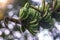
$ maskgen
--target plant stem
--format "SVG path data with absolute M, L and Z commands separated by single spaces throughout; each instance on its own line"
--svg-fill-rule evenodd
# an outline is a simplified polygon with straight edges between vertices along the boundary
M 4 18 L 9 21 L 15 22 L 16 23 L 21 24 L 19 19 L 16 19 L 9 17 Z
M 36 10 L 41 13 L 44 13 L 41 11 L 37 8 L 31 5 L 28 7 L 30 7 Z

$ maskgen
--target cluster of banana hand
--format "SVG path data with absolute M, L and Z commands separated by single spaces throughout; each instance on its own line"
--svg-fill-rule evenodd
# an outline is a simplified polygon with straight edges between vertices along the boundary
M 42 18 L 40 22 L 40 26 L 42 26 L 44 28 L 51 28 L 52 23 L 53 25 L 53 20 L 51 14 L 52 16 L 51 10 L 50 12 L 50 7 L 49 3 L 45 4 L 45 2 L 41 5 L 43 6 L 39 8 L 43 13 L 41 17 Z M 44 1 L 45 0 L 43 0 L 43 1 Z M 48 26 L 47 27 L 47 25 L 48 25 Z
M 32 8 L 29 7 L 29 3 L 26 3 L 24 7 L 20 9 L 20 11 L 19 16 L 22 23 L 22 28 L 24 29 L 23 32 L 25 29 L 25 28 L 29 30 L 29 32 L 33 33 L 31 34 L 38 32 L 40 24 L 41 19 L 43 19 L 47 22 L 51 24 L 51 19 L 52 21 L 51 17 L 51 13 L 49 13 L 49 5 L 46 5 L 42 11 L 44 11 L 43 17 L 42 15 L 41 17 L 41 13 L 40 13 L 36 10 Z
M 50 10 L 50 4 L 49 3 L 45 4 L 45 1 L 43 0 L 43 2 L 42 2 L 43 4 L 42 4 L 42 7 L 40 7 L 38 8 L 41 12 L 38 12 L 38 10 L 35 9 L 30 7 L 29 3 L 26 3 L 25 6 L 22 8 L 20 10 L 19 16 L 22 23 L 22 27 L 24 30 L 23 31 L 26 29 L 28 29 L 30 33 L 31 32 L 32 34 L 38 32 L 39 29 L 39 26 L 42 26 L 43 28 L 51 28 L 52 25 L 53 25 L 53 18 L 57 19 L 57 17 L 60 18 L 60 12 L 58 12 L 54 14 L 55 11 L 57 10 L 58 6 L 55 5 L 52 7 L 54 10 L 52 11 Z M 56 15 L 57 17 L 55 17 L 55 14 L 57 14 L 57 15 Z M 48 26 L 45 26 L 47 24 Z M 41 12 L 43 12 L 42 14 Z M 57 2 L 55 3 L 56 4 Z M 55 7 L 56 6 L 56 7 Z M 54 7 L 54 8 L 53 7 Z M 55 10 L 55 11 L 54 11 Z M 58 14 L 57 14 L 58 13 Z M 50 26 L 49 25 L 50 25 Z M 44 27 L 43 27 L 44 26 Z
M 37 31 L 39 28 L 39 15 L 40 17 L 39 12 L 32 8 L 30 8 L 28 4 L 30 3 L 26 3 L 24 7 L 20 9 L 20 11 L 19 16 L 22 23 L 22 28 L 25 28 L 29 30 L 32 34 L 36 32 L 37 32 Z
M 49 25 L 53 25 L 54 21 L 53 19 L 57 19 L 55 20 L 60 22 L 60 18 L 59 20 L 60 16 L 60 1 L 58 0 L 54 0 L 52 4 L 53 4 L 50 11 L 50 3 L 45 4 L 45 1 L 43 0 L 42 7 L 39 9 L 42 10 L 44 12 L 42 16 L 42 20 L 45 21 L 45 23 L 46 24 L 46 21 Z M 43 24 L 44 22 L 42 23 L 45 27 L 45 28 L 47 27 Z M 48 27 L 49 28 L 52 26 Z
M 56 21 L 60 22 L 60 18 L 59 20 L 60 16 L 60 0 L 55 0 L 58 1 L 54 3 L 56 3 L 54 8 L 54 12 L 52 13 L 52 17 L 56 19 Z
M 28 28 L 31 33 L 35 33 L 38 32 L 39 28 L 39 19 L 40 21 L 39 15 L 40 17 L 42 16 L 38 14 L 40 13 L 35 10 L 31 8 L 29 8 L 29 18 L 30 20 L 28 26 L 30 28 Z

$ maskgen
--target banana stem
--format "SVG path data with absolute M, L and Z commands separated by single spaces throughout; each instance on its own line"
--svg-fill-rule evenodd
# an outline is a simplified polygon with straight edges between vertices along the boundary
M 20 20 L 19 19 L 15 19 L 10 17 L 5 17 L 6 20 L 11 21 L 16 23 L 21 24 Z
M 43 11 L 41 11 L 37 8 L 31 5 L 29 7 L 34 9 L 41 13 L 43 13 Z

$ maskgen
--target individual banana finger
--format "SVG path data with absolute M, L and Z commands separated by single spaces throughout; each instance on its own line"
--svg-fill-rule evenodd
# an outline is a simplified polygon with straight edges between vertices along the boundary
M 30 25 L 28 29 L 30 33 L 34 34 L 33 35 L 38 32 L 39 28 L 37 25 L 39 24 L 37 22 L 36 24 Z
M 35 19 L 31 21 L 28 23 L 32 24 L 37 22 L 37 19 Z
M 35 9 L 29 8 L 29 12 L 30 16 L 34 17 L 35 16 L 35 12 L 37 11 L 33 10 Z
M 19 16 L 22 16 L 23 14 L 23 8 L 21 8 L 20 11 Z
M 48 17 L 52 14 L 50 13 L 48 13 L 46 17 L 44 18 L 45 20 L 49 18 Z
M 28 19 L 29 15 L 28 13 L 24 18 L 23 16 L 23 20 L 24 20 Z
M 39 23 L 34 23 L 36 24 L 31 24 L 28 26 L 35 27 L 39 25 Z

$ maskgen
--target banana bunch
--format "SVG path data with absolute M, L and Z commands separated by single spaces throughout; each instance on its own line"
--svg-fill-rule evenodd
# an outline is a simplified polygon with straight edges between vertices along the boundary
M 30 16 L 29 15 L 30 19 L 28 26 L 28 30 L 33 34 L 37 33 L 39 29 L 39 17 L 40 15 L 38 14 L 40 13 L 35 10 L 31 8 L 29 8 L 29 12 Z
M 29 6 L 27 2 L 24 7 L 20 9 L 20 11 L 19 16 L 22 23 L 22 28 L 24 32 L 25 28 L 27 29 L 33 34 L 37 32 L 38 32 L 39 28 L 39 16 L 40 16 L 38 11 L 34 10 L 33 8 L 29 8 Z
M 28 23 L 27 24 L 28 20 L 27 22 L 29 15 L 28 11 L 29 9 L 29 3 L 27 3 L 24 5 L 25 6 L 20 9 L 19 17 L 22 23 L 22 28 L 21 26 L 23 33 L 25 30 L 26 26 Z
M 42 8 L 43 13 L 42 16 L 42 20 L 40 22 L 40 26 L 42 26 L 44 28 L 51 28 L 52 23 L 53 21 L 51 15 L 52 15 L 49 9 L 49 3 L 45 4 L 44 0 L 43 1 L 43 7 L 42 7 L 41 6 L 40 11 L 41 9 Z M 45 24 L 44 25 L 44 23 L 45 23 Z
M 53 13 L 52 14 L 52 18 L 55 18 L 56 20 L 56 21 L 60 22 L 60 18 L 59 20 L 60 16 L 60 0 L 55 0 L 55 4 Z
M 39 7 L 37 10 L 34 6 L 34 8 L 29 5 L 29 3 L 26 3 L 24 7 L 20 9 L 19 17 L 21 21 L 22 26 L 22 30 L 24 33 L 25 29 L 28 29 L 30 33 L 34 34 L 38 32 L 39 28 L 39 26 L 42 26 L 44 28 L 52 28 L 50 27 L 55 26 L 53 25 L 54 23 L 53 17 L 54 18 L 57 20 L 60 20 L 59 17 L 60 19 L 60 12 L 58 12 L 56 11 L 58 7 L 58 6 L 59 5 L 54 5 L 57 4 L 57 1 L 55 0 L 56 1 L 52 4 L 54 4 L 53 7 L 51 8 L 55 10 L 51 10 L 50 11 L 51 6 L 50 8 L 50 3 L 45 4 L 45 1 L 43 0 L 42 4 L 43 2 L 42 6 L 44 7 Z
M 49 10 L 49 5 L 47 4 L 44 11 L 45 12 L 43 16 L 44 20 L 46 20 L 46 22 L 48 22 L 50 24 L 52 20 L 51 13 Z

